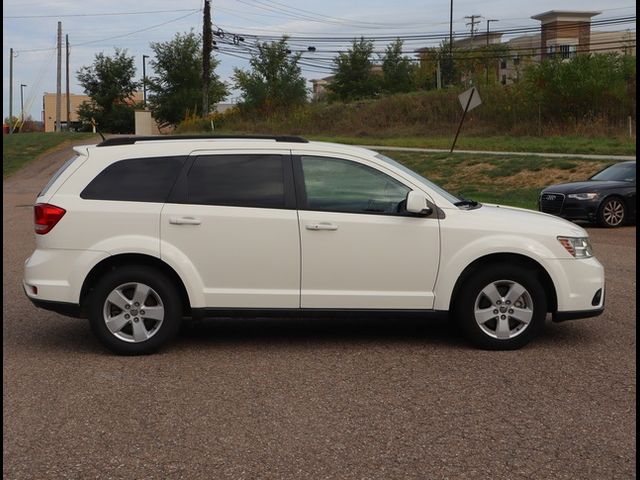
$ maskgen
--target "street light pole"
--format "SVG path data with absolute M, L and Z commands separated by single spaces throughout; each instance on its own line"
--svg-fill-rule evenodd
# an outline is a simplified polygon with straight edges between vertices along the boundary
M 147 104 L 146 83 L 146 59 L 150 57 L 147 55 L 143 55 L 143 103 L 146 110 Z
M 24 123 L 24 113 L 23 94 L 23 88 L 27 86 L 26 84 L 22 84 L 20 85 L 21 97 L 21 124 Z
M 487 26 L 487 30 L 486 45 L 489 46 L 489 36 L 490 22 L 497 22 L 500 20 L 494 19 L 487 19 L 486 22 Z
M 487 19 L 486 22 L 487 26 L 486 41 L 486 45 L 488 48 L 489 44 L 489 36 L 490 22 L 496 22 L 500 20 L 494 19 Z M 488 84 L 489 80 L 489 61 L 487 61 L 486 68 L 486 84 Z M 487 50 L 486 54 L 489 55 L 489 53 Z

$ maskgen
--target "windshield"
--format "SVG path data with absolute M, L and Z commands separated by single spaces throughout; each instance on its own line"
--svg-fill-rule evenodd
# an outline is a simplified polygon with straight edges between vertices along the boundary
M 458 197 L 445 190 L 441 187 L 405 166 L 398 162 L 382 154 L 378 153 L 375 157 L 393 166 L 398 168 L 421 183 L 425 184 L 454 205 L 464 199 Z
M 606 168 L 589 179 L 591 180 L 610 181 L 615 181 L 636 182 L 636 163 L 621 163 L 612 165 Z

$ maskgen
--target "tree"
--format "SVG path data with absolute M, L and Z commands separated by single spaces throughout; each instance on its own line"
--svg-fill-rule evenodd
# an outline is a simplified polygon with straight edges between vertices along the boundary
M 329 98 L 344 101 L 356 100 L 373 97 L 378 93 L 381 84 L 372 72 L 373 64 L 370 58 L 373 52 L 373 41 L 365 40 L 362 36 L 359 40 L 353 40 L 352 47 L 345 53 L 340 53 L 334 60 L 334 77 L 332 81 L 328 86 L 328 90 L 330 91 Z
M 539 104 L 541 115 L 546 118 L 561 119 L 572 119 L 578 122 L 582 119 L 604 114 L 614 118 L 619 115 L 621 106 L 631 113 L 635 114 L 635 58 L 614 53 L 604 54 L 580 54 L 570 60 L 557 57 L 549 58 L 537 64 L 533 64 L 526 68 L 521 83 L 528 99 Z M 629 87 L 633 85 L 633 92 Z
M 182 34 L 177 33 L 173 39 L 166 42 L 154 42 L 150 45 L 155 55 L 151 63 L 156 75 L 148 80 L 149 102 L 153 115 L 162 125 L 176 125 L 190 114 L 194 115 L 201 111 L 203 82 L 202 75 L 202 43 L 201 36 L 191 32 Z M 219 64 L 218 60 L 212 58 L 208 99 L 210 107 L 227 96 L 227 87 L 214 72 L 215 67 Z
M 292 54 L 287 46 L 287 36 L 276 42 L 258 44 L 256 53 L 252 55 L 250 60 L 251 72 L 234 68 L 234 86 L 241 91 L 242 102 L 240 106 L 243 111 L 256 112 L 263 115 L 269 115 L 305 103 L 307 98 L 306 82 L 302 75 L 299 63 L 302 54 Z
M 116 48 L 114 57 L 105 56 L 102 52 L 95 55 L 94 65 L 82 67 L 77 74 L 78 80 L 91 100 L 82 104 L 78 110 L 79 117 L 86 123 L 92 123 L 92 118 L 98 124 L 101 131 L 107 131 L 115 133 L 131 133 L 134 129 L 134 107 L 133 94 L 139 88 L 139 83 L 133 80 L 135 73 L 134 58 L 127 56 L 126 50 Z
M 383 89 L 389 93 L 408 92 L 415 88 L 414 75 L 415 68 L 410 59 L 402 55 L 403 40 L 399 39 L 387 46 L 384 58 L 382 63 L 383 79 Z

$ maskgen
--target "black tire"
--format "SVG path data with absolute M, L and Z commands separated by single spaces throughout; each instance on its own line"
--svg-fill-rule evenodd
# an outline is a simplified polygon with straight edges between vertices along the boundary
M 597 217 L 597 224 L 606 228 L 615 228 L 624 225 L 627 215 L 627 210 L 624 201 L 619 197 L 609 197 L 602 202 L 598 210 Z
M 158 270 L 144 266 L 125 266 L 111 270 L 98 280 L 87 300 L 87 310 L 91 328 L 102 344 L 115 353 L 123 355 L 136 355 L 153 353 L 172 339 L 177 333 L 180 327 L 182 316 L 182 304 L 176 288 L 168 278 Z M 106 299 L 117 290 L 130 301 L 126 311 Z M 150 288 L 141 306 L 134 306 L 135 293 L 139 291 L 142 296 L 146 286 Z M 113 333 L 107 326 L 107 317 L 125 324 L 118 330 L 118 326 L 111 327 L 117 332 Z M 151 315 L 151 309 L 155 309 L 154 317 L 162 315 L 162 319 L 146 318 L 143 315 Z M 141 335 L 150 335 L 146 340 L 140 340 Z M 136 340 L 134 335 L 143 332 Z M 129 316 L 130 320 L 124 320 L 125 314 Z M 134 331 L 134 318 L 136 321 Z M 148 311 L 142 310 L 146 307 Z
M 539 334 L 544 325 L 547 311 L 547 299 L 543 288 L 539 281 L 535 272 L 517 265 L 497 264 L 483 267 L 475 271 L 458 290 L 454 303 L 453 313 L 466 338 L 476 347 L 491 350 L 513 350 L 523 347 Z M 481 292 L 486 288 L 490 293 L 493 284 L 500 294 L 498 304 L 490 301 L 488 296 Z M 476 308 L 478 308 L 478 315 L 495 316 L 481 325 L 476 318 Z M 517 294 L 523 287 L 525 292 L 511 300 L 507 294 L 513 286 L 512 296 Z M 528 318 L 528 323 L 515 317 Z M 500 321 L 500 327 L 506 325 L 506 329 L 497 327 Z M 510 303 L 507 305 L 504 298 Z

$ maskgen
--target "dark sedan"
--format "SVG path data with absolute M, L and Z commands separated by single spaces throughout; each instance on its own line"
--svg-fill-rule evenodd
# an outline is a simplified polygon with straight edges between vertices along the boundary
M 636 161 L 629 161 L 611 165 L 594 175 L 586 181 L 553 185 L 544 189 L 540 195 L 538 205 L 540 211 L 562 217 L 569 220 L 583 220 L 595 223 L 605 227 L 617 227 L 627 223 L 635 221 L 636 211 Z

